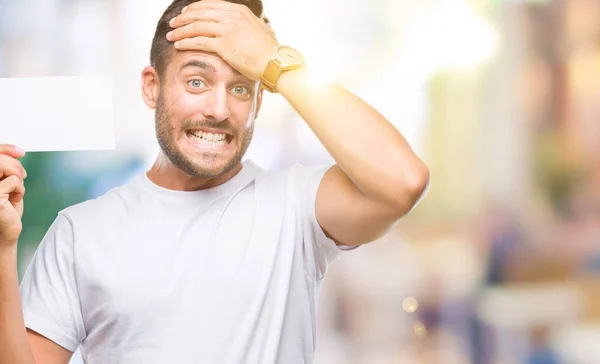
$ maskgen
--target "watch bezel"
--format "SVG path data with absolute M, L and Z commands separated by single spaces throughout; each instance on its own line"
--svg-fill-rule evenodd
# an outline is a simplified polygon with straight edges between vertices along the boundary
M 300 65 L 304 63 L 304 57 L 301 52 L 300 52 L 292 47 L 283 45 L 281 45 L 277 47 L 276 52 L 277 56 L 284 64 L 284 66 L 289 65 Z M 296 55 L 297 55 L 297 58 L 290 59 L 287 55 L 283 54 L 284 50 L 289 50 Z
M 261 77 L 262 88 L 274 93 L 278 92 L 276 88 L 278 80 L 283 72 L 298 69 L 303 67 L 305 60 L 303 54 L 292 47 L 281 45 L 274 46 L 274 51 Z M 288 54 L 292 53 L 298 56 L 291 58 L 284 54 L 281 54 L 286 50 L 288 50 Z

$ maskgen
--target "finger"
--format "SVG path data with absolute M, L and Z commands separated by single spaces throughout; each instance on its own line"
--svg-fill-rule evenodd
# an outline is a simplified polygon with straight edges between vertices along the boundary
M 19 203 L 23 198 L 25 192 L 25 188 L 22 180 L 15 176 L 11 176 L 1 181 L 0 182 L 0 195 L 9 196 L 9 201 L 14 204 Z
M 205 21 L 196 21 L 196 22 L 186 25 L 180 28 L 177 28 L 167 34 L 167 39 L 170 41 L 176 41 L 181 40 L 186 38 L 205 37 L 218 37 L 223 35 L 225 31 L 225 25 L 220 23 L 211 22 Z
M 169 23 L 172 28 L 178 28 L 192 23 L 196 21 L 225 22 L 232 21 L 234 18 L 233 14 L 236 14 L 231 11 L 225 11 L 221 9 L 204 8 L 192 11 L 188 11 L 177 16 L 171 19 Z
M 250 9 L 247 6 L 227 1 L 215 0 L 201 0 L 203 1 L 198 1 L 191 4 L 187 6 L 182 9 L 181 13 L 183 13 L 191 11 L 195 11 L 199 9 L 206 9 L 208 8 L 235 11 L 245 11 Z
M 176 49 L 181 50 L 203 51 L 205 52 L 218 54 L 219 47 L 218 46 L 220 38 L 215 38 L 199 36 L 192 38 L 187 38 L 177 41 L 176 41 L 174 45 Z
M 10 144 L 0 144 L 0 154 L 5 154 L 10 156 L 14 158 L 22 158 L 25 154 L 25 152 L 20 148 L 14 145 Z
M 203 12 L 210 9 L 222 12 L 217 15 L 223 19 L 218 21 L 239 21 L 244 18 L 253 19 L 259 19 L 247 6 L 227 1 L 217 0 L 203 0 L 192 4 L 182 10 L 180 16 L 189 12 L 196 13 Z M 260 14 L 261 18 L 262 14 Z
M 10 176 L 14 175 L 21 179 L 26 178 L 26 172 L 20 161 L 12 157 L 5 155 L 0 154 L 0 179 Z

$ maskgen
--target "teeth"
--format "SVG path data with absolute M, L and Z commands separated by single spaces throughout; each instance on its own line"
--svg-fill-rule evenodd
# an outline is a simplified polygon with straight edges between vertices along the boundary
M 190 132 L 190 136 L 195 140 L 202 144 L 206 144 L 218 146 L 226 145 L 226 134 L 217 134 L 207 133 L 200 131 L 196 131 L 194 132 Z
M 226 134 L 218 134 L 208 133 L 199 130 L 191 132 L 191 134 L 198 138 L 205 139 L 203 140 L 214 142 L 222 141 L 226 139 Z

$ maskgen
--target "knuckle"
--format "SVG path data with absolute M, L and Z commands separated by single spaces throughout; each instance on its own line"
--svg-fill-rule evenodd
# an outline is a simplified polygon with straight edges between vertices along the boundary
M 15 174 L 9 176 L 4 180 L 8 183 L 12 185 L 17 184 L 21 181 L 20 180 Z
M 244 6 L 243 12 L 244 16 L 250 19 L 257 18 L 257 17 L 249 8 Z
M 17 169 L 22 166 L 20 162 L 14 158 L 11 157 L 6 155 L 0 155 L 0 171 L 4 173 L 5 174 L 8 172 L 13 172 L 13 170 Z
M 200 32 L 202 30 L 202 26 L 200 22 L 195 22 L 191 24 L 191 27 L 194 32 Z
M 231 33 L 235 31 L 238 27 L 239 26 L 235 23 L 228 23 L 226 24 L 225 25 L 225 32 L 227 33 Z

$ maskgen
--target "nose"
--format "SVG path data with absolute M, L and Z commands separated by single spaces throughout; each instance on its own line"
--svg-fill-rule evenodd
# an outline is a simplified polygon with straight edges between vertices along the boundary
M 207 98 L 204 111 L 204 115 L 206 118 L 213 119 L 219 122 L 226 120 L 230 115 L 230 111 L 229 107 L 227 90 L 223 87 L 216 87 L 209 91 L 208 100 Z

